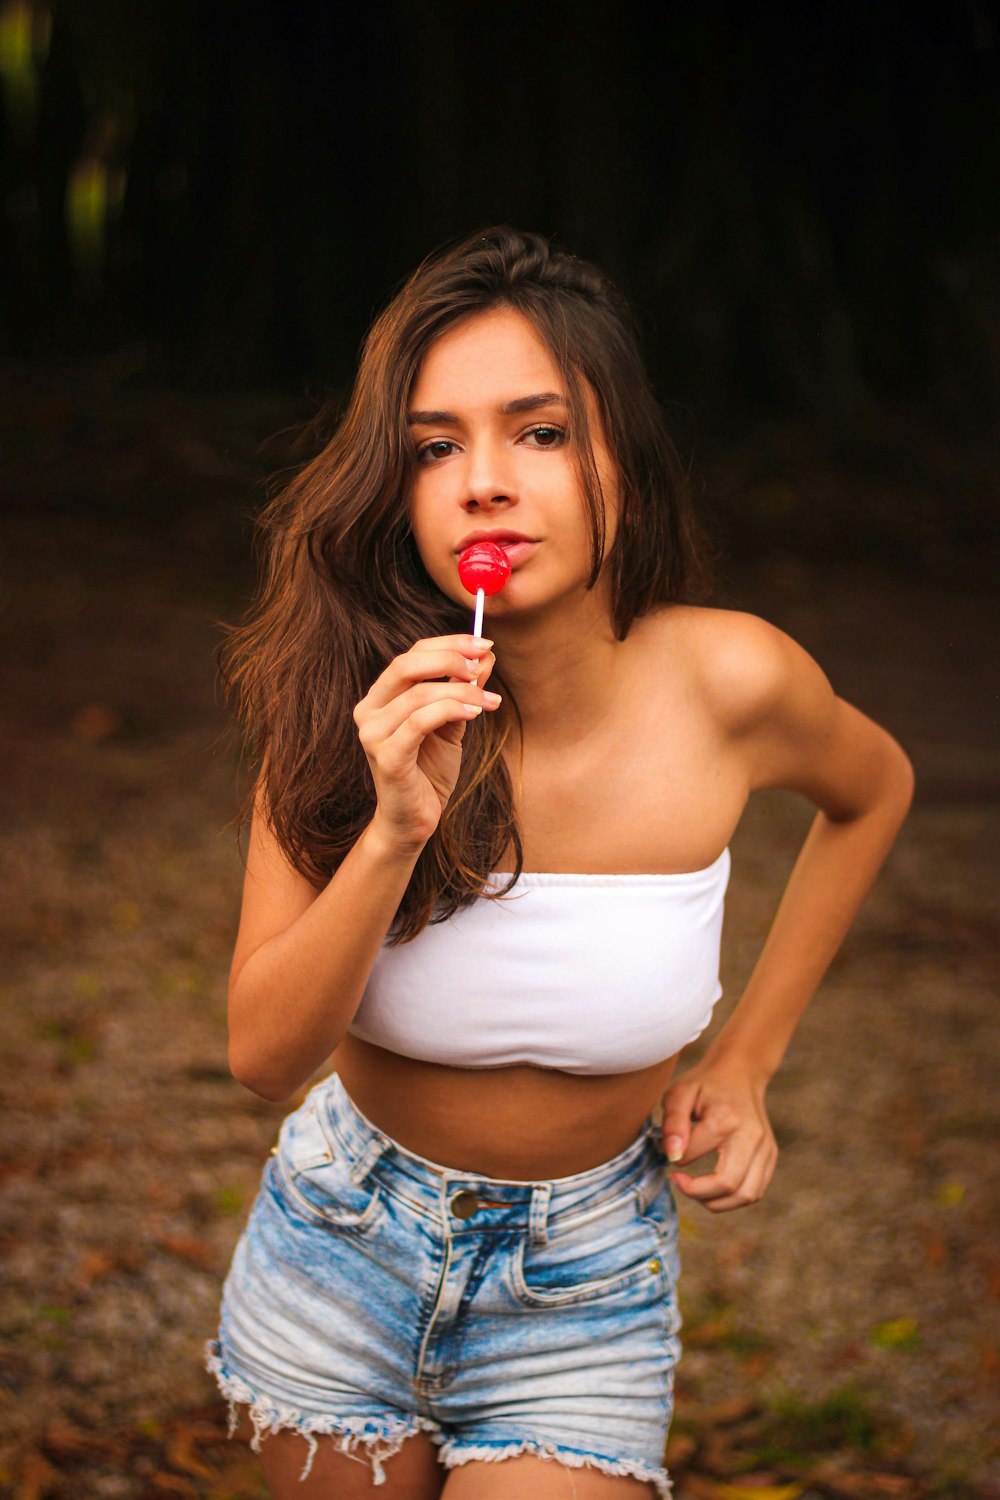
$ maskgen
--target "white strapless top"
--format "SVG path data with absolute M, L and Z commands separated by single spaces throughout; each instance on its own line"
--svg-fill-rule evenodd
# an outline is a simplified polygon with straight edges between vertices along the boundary
M 728 846 L 709 867 L 691 872 L 655 874 L 522 873 L 509 896 L 499 901 L 481 898 L 402 945 L 381 948 L 349 1031 L 358 1037 L 407 1057 L 468 1069 L 527 1063 L 579 1074 L 621 1073 L 641 1069 L 676 1053 L 702 1033 L 720 996 L 719 961 L 724 902 L 731 862 Z M 502 890 L 510 874 L 489 875 L 487 888 Z

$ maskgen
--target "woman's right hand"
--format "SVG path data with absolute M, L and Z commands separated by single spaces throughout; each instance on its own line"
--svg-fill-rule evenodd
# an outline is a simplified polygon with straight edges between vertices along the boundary
M 390 843 L 404 852 L 419 851 L 434 832 L 459 777 L 465 725 L 481 712 L 498 708 L 500 696 L 482 691 L 497 659 L 486 641 L 467 634 L 425 638 L 391 661 L 356 708 L 353 715 L 376 787 L 377 805 L 374 823 Z

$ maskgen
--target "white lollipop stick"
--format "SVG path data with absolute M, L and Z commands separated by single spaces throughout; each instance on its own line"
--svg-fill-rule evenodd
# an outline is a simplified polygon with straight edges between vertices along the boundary
M 477 591 L 476 596 L 476 602 L 472 634 L 477 638 L 481 636 L 483 621 L 485 594 L 484 589 L 480 587 Z

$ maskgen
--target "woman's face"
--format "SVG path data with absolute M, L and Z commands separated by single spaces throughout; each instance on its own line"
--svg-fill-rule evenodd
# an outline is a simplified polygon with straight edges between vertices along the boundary
M 457 572 L 457 557 L 470 541 L 497 531 L 513 570 L 508 584 L 488 605 L 491 616 L 531 613 L 583 592 L 591 571 L 591 549 L 587 509 L 574 461 L 567 390 L 553 357 L 528 319 L 511 309 L 501 308 L 473 315 L 437 338 L 424 356 L 410 395 L 408 413 L 417 466 L 408 506 L 411 526 L 424 567 L 437 586 L 456 603 L 470 604 Z M 616 531 L 618 483 L 591 387 L 584 382 L 593 451 L 605 498 L 608 554 Z M 522 543 L 504 542 L 505 531 L 528 539 Z

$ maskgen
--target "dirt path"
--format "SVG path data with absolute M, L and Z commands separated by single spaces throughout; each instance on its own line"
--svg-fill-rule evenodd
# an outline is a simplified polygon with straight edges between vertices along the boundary
M 281 1115 L 231 1082 L 225 1063 L 224 989 L 242 875 L 232 829 L 239 768 L 214 687 L 215 618 L 235 616 L 248 592 L 246 466 L 207 476 L 197 433 L 177 470 L 217 496 L 212 505 L 168 504 L 161 474 L 153 526 L 141 532 L 117 501 L 101 509 L 99 463 L 64 509 L 32 515 L 25 491 L 6 529 L 2 567 L 3 899 L 6 955 L 0 980 L 0 1087 L 4 1116 L 0 1187 L 0 1491 L 30 1496 L 260 1495 L 241 1445 L 221 1445 L 221 1408 L 201 1367 L 201 1342 L 213 1332 L 220 1281 Z M 995 1496 L 1000 1489 L 997 1413 L 997 1054 L 993 852 L 999 835 L 995 649 L 986 600 L 853 569 L 824 579 L 788 559 L 730 581 L 719 601 L 772 618 L 818 657 L 839 692 L 896 732 L 915 762 L 920 790 L 912 816 L 870 900 L 808 1013 L 770 1098 L 783 1158 L 768 1198 L 754 1209 L 720 1218 L 683 1208 L 686 1345 L 672 1455 L 680 1496 L 724 1496 L 720 1482 L 747 1473 L 775 1486 L 800 1476 L 798 1494 Z M 724 943 L 724 991 L 734 1001 L 749 972 L 811 813 L 802 798 L 757 795 L 737 833 Z M 131 473 L 126 442 L 106 454 L 119 495 L 153 471 Z

